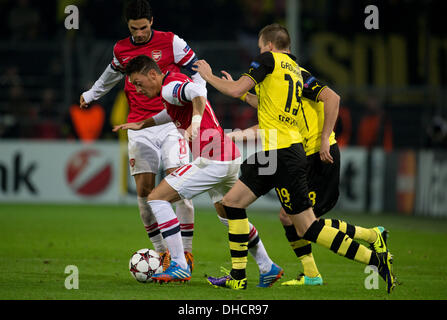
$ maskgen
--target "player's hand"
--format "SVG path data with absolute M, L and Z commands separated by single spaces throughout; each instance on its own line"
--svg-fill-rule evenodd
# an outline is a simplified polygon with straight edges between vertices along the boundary
M 185 139 L 190 142 L 191 142 L 198 136 L 200 129 L 200 123 L 196 123 L 192 122 L 191 124 L 186 130 L 184 134 Z
M 127 129 L 134 130 L 141 130 L 143 127 L 143 122 L 139 122 L 137 123 L 127 123 L 119 125 L 115 125 L 113 129 L 111 130 L 114 132 L 116 132 L 120 130 L 129 130 Z
M 322 162 L 327 163 L 334 163 L 333 158 L 330 153 L 330 144 L 328 139 L 322 139 L 320 149 L 320 158 Z
M 223 74 L 222 79 L 230 81 L 234 81 L 231 75 L 227 72 L 223 70 L 220 72 Z
M 212 70 L 209 64 L 204 60 L 199 60 L 195 62 L 192 67 L 193 70 L 198 72 L 205 81 L 209 81 L 207 80 L 213 75 Z
M 80 100 L 80 106 L 81 110 L 83 108 L 88 108 L 89 104 L 87 103 L 86 102 L 82 94 L 81 93 Z

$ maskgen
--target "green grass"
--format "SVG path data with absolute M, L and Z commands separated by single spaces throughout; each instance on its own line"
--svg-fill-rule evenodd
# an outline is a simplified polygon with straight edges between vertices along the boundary
M 324 248 L 313 246 L 313 250 L 319 269 L 323 276 L 325 285 L 320 287 L 284 287 L 278 283 L 268 289 L 257 288 L 258 270 L 253 258 L 249 258 L 248 271 L 249 288 L 243 292 L 213 288 L 206 283 L 204 275 L 220 275 L 220 265 L 230 269 L 230 261 L 226 229 L 219 221 L 213 211 L 200 211 L 196 212 L 194 245 L 195 267 L 192 280 L 186 284 L 140 284 L 129 275 L 128 261 L 134 250 L 150 246 L 136 207 L 122 206 L 20 205 L 0 204 L 0 299 L 59 299 L 67 300 L 138 299 L 212 300 L 317 299 L 447 299 L 447 221 L 394 215 L 376 215 L 331 213 L 326 216 L 340 218 L 351 223 L 366 226 L 385 225 L 390 231 L 389 248 L 395 256 L 394 269 L 402 283 L 390 296 L 386 292 L 383 282 L 380 278 L 378 290 L 368 290 L 363 286 L 366 276 L 363 265 L 338 256 Z M 284 279 L 294 278 L 301 268 L 286 240 L 276 213 L 255 212 L 248 210 L 249 218 L 257 228 L 271 258 L 285 269 Z M 79 290 L 67 290 L 64 285 L 67 276 L 64 272 L 67 265 L 76 265 L 79 270 Z

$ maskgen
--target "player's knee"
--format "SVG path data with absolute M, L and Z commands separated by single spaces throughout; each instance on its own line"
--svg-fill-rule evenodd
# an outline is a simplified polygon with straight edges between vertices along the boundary
M 279 219 L 282 224 L 283 225 L 285 226 L 293 224 L 292 223 L 292 222 L 286 213 L 282 208 L 279 213 Z

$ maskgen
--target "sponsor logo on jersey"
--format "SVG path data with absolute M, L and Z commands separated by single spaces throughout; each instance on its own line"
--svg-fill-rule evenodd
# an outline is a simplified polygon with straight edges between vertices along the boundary
M 253 61 L 250 66 L 256 69 L 261 65 L 257 62 Z
M 315 77 L 312 76 L 305 82 L 304 87 L 307 88 L 308 88 L 311 83 L 315 80 Z
M 182 50 L 186 53 L 191 49 L 189 45 L 188 45 Z
M 159 62 L 161 60 L 162 56 L 162 51 L 160 50 L 153 50 L 152 53 L 152 58 L 153 58 L 155 62 Z

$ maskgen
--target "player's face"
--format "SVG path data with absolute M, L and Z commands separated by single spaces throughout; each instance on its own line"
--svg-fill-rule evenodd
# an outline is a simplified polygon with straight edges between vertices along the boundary
M 261 54 L 267 52 L 272 51 L 273 47 L 272 43 L 270 42 L 264 42 L 263 37 L 261 36 L 258 41 L 258 47 L 260 48 L 260 52 Z
M 150 39 L 151 33 L 152 32 L 151 27 L 153 22 L 152 18 L 150 22 L 148 19 L 142 18 L 144 19 L 140 19 L 136 20 L 130 19 L 128 22 L 128 27 L 131 34 L 133 38 L 136 43 L 142 43 L 146 42 Z
M 153 98 L 159 95 L 160 90 L 160 86 L 157 80 L 156 72 L 154 70 L 150 70 L 147 74 L 135 73 L 131 74 L 129 78 L 130 82 L 135 86 L 137 93 L 145 95 L 149 98 Z

